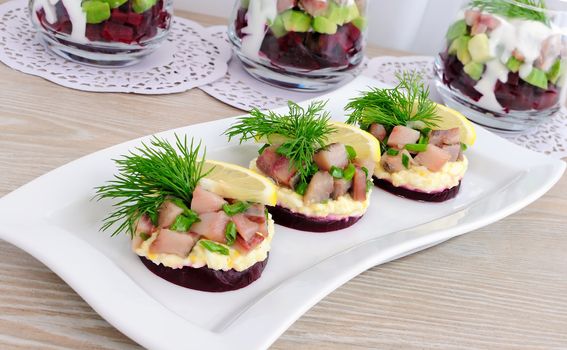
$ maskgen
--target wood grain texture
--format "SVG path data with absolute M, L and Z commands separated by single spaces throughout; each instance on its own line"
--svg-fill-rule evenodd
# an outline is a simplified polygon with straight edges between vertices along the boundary
M 273 345 L 275 349 L 567 349 L 567 177 L 563 176 L 558 185 L 542 198 L 522 211 L 499 222 L 420 253 L 371 269 L 332 293 L 301 318 Z M 140 136 L 190 124 L 240 114 L 238 110 L 219 103 L 198 90 L 168 96 L 142 96 L 123 94 L 86 93 L 63 88 L 41 79 L 20 73 L 0 64 L 0 197 L 33 179 L 72 160 L 103 148 Z M 0 349 L 138 349 L 138 346 L 102 319 L 57 276 L 30 255 L 7 243 L 0 241 Z M 215 18 L 199 16 L 198 20 L 205 24 L 218 24 Z M 371 48 L 371 56 L 386 52 Z

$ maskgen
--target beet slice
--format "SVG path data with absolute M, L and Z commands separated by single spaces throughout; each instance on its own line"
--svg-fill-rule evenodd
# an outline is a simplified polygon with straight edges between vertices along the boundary
M 205 266 L 200 268 L 195 268 L 188 266 L 178 269 L 174 269 L 160 264 L 156 264 L 147 258 L 140 256 L 140 259 L 147 268 L 156 275 L 170 282 L 183 287 L 196 290 L 210 292 L 226 292 L 240 289 L 247 286 L 258 279 L 259 279 L 268 261 L 268 256 L 264 261 L 258 262 L 246 270 L 239 272 L 233 269 L 228 271 L 218 270 L 211 269 Z
M 326 217 L 314 217 L 294 212 L 287 208 L 280 206 L 273 207 L 267 207 L 269 212 L 272 216 L 273 220 L 278 224 L 287 227 L 303 231 L 320 232 L 327 232 L 339 230 L 349 227 L 356 223 L 363 216 L 353 216 L 340 219 L 333 219 Z
M 443 202 L 447 200 L 451 199 L 455 197 L 459 191 L 461 185 L 461 181 L 457 186 L 438 192 L 434 192 L 430 193 L 419 191 L 412 190 L 404 187 L 396 187 L 389 180 L 380 179 L 373 175 L 373 181 L 376 186 L 388 192 L 401 197 L 414 200 L 426 202 Z

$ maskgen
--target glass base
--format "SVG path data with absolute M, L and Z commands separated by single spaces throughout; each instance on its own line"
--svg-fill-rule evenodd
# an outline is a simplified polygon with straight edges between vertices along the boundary
M 530 110 L 532 111 L 511 111 L 508 113 L 490 111 L 476 105 L 470 99 L 451 89 L 438 79 L 436 79 L 436 87 L 443 100 L 447 106 L 461 112 L 469 119 L 482 126 L 496 131 L 510 133 L 520 133 L 530 129 L 545 121 L 549 117 L 559 110 L 559 104 L 555 107 L 540 111 Z
M 351 70 L 357 66 L 351 66 L 345 70 L 327 69 L 310 72 L 296 72 L 280 70 L 259 63 L 241 54 L 238 49 L 233 50 L 242 63 L 245 71 L 255 78 L 261 81 L 277 87 L 304 92 L 316 92 L 325 91 L 333 88 L 353 76 L 347 72 Z
M 151 45 L 144 46 L 115 43 L 109 44 L 98 44 L 94 42 L 90 42 L 87 44 L 80 44 L 61 38 L 54 37 L 45 33 L 41 33 L 40 36 L 42 40 L 51 51 L 64 58 L 78 63 L 100 67 L 122 67 L 134 65 L 139 62 L 146 56 L 152 53 L 157 47 L 160 40 L 152 39 Z

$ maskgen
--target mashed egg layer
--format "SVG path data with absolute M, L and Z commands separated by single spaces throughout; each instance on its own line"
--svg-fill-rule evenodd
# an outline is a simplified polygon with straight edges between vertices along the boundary
M 404 187 L 412 190 L 430 193 L 439 192 L 457 186 L 463 177 L 468 167 L 468 160 L 464 155 L 462 161 L 451 162 L 447 162 L 439 172 L 430 172 L 426 167 L 414 165 L 407 169 L 393 173 L 389 173 L 385 171 L 381 164 L 377 164 L 374 174 L 378 178 L 390 181 L 395 187 Z
M 138 248 L 134 250 L 137 255 L 145 257 L 155 263 L 176 269 L 188 266 L 198 268 L 205 266 L 211 269 L 227 271 L 233 269 L 240 272 L 249 268 L 258 262 L 263 261 L 267 258 L 274 232 L 274 223 L 270 215 L 268 218 L 268 236 L 256 247 L 247 254 L 243 255 L 239 251 L 232 247 L 224 245 L 229 251 L 229 256 L 211 252 L 200 245 L 200 239 L 196 244 L 188 256 L 184 258 L 174 254 L 154 254 L 150 253 L 149 249 L 152 243 L 157 237 L 157 235 L 153 235 L 141 244 Z
M 338 219 L 355 216 L 361 216 L 366 212 L 370 202 L 370 197 L 372 189 L 368 191 L 366 200 L 362 202 L 353 200 L 349 193 L 334 200 L 331 199 L 323 203 L 304 204 L 303 197 L 289 188 L 277 186 L 277 204 L 282 207 L 289 209 L 294 212 L 313 217 L 328 217 L 334 219 Z M 250 169 L 260 174 L 265 175 L 256 165 L 256 158 L 250 162 Z

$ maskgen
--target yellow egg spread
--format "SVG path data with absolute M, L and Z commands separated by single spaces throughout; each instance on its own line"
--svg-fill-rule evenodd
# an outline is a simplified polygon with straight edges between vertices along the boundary
M 229 255 L 224 255 L 217 253 L 210 252 L 201 246 L 198 241 L 188 256 L 184 258 L 174 254 L 154 254 L 150 253 L 149 249 L 152 243 L 157 237 L 155 234 L 142 243 L 138 248 L 134 250 L 137 255 L 145 257 L 155 263 L 163 265 L 174 269 L 189 266 L 196 268 L 206 266 L 210 269 L 227 271 L 233 269 L 240 272 L 249 268 L 258 262 L 263 261 L 267 258 L 274 232 L 274 223 L 270 215 L 268 219 L 268 236 L 255 248 L 245 255 L 243 255 L 234 248 L 224 245 L 229 251 Z
M 384 179 L 390 181 L 395 187 L 404 187 L 413 190 L 425 192 L 437 192 L 457 186 L 463 177 L 468 167 L 468 160 L 464 155 L 462 161 L 451 162 L 447 162 L 439 172 L 430 172 L 426 167 L 414 165 L 407 169 L 393 173 L 389 173 L 385 171 L 381 164 L 377 164 L 374 175 L 380 179 Z
M 287 208 L 294 212 L 309 216 L 343 218 L 353 216 L 361 216 L 366 212 L 370 202 L 370 197 L 372 189 L 369 190 L 366 200 L 362 202 L 353 200 L 349 194 L 342 196 L 335 200 L 329 200 L 323 203 L 305 204 L 302 196 L 298 194 L 294 191 L 288 188 L 278 186 L 277 193 L 277 202 L 279 206 Z M 264 175 L 260 169 L 256 166 L 256 158 L 250 162 L 250 169 Z

